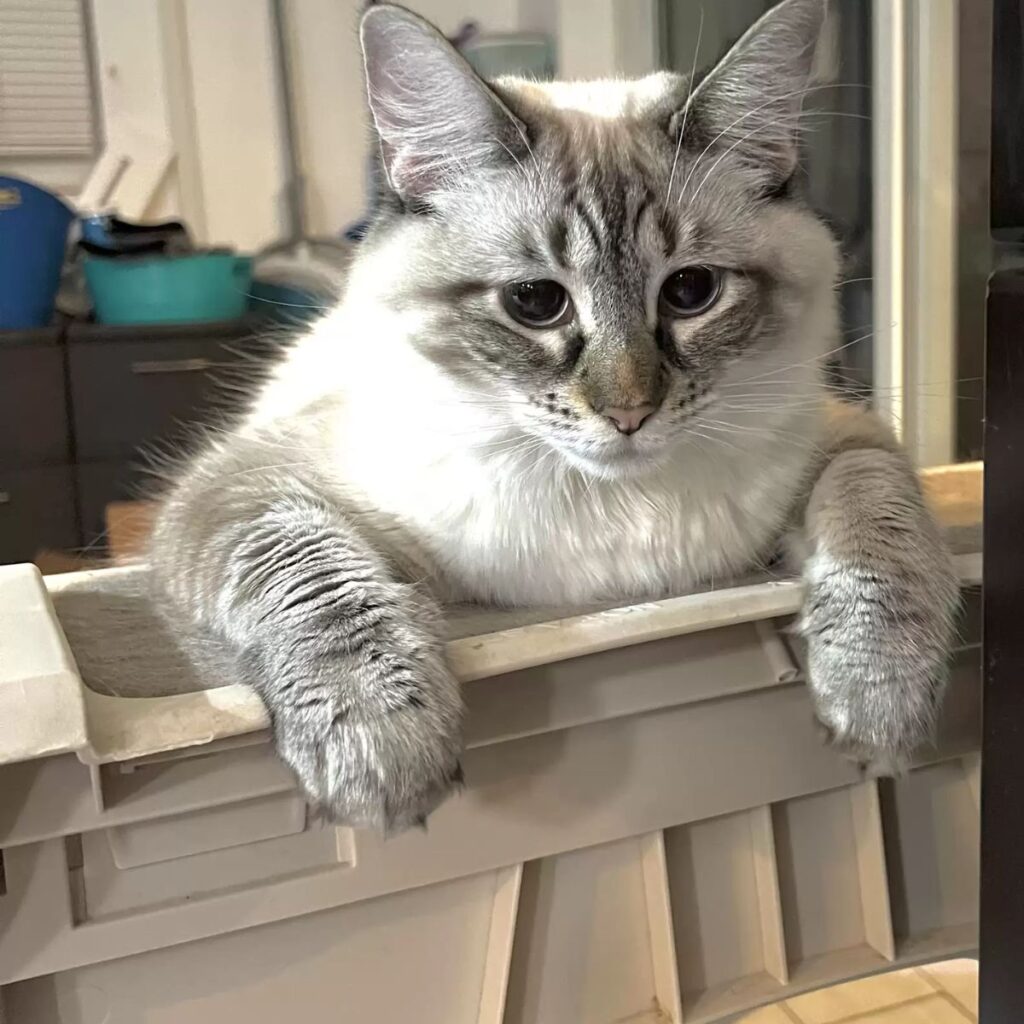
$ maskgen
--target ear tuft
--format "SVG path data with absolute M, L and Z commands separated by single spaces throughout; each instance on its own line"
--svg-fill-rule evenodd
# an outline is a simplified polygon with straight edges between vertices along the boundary
M 435 193 L 456 187 L 463 176 L 519 161 L 527 149 L 525 127 L 441 34 L 425 20 L 407 9 L 389 4 L 374 4 L 365 9 L 359 26 L 370 111 L 380 143 L 384 169 L 392 189 L 412 207 L 428 204 Z
M 827 8 L 827 0 L 783 0 L 758 20 L 696 87 L 686 106 L 675 115 L 669 127 L 673 134 L 685 129 L 687 138 L 682 141 L 689 146 L 731 148 L 732 152 L 766 176 L 765 188 L 779 189 L 794 173 L 798 155 L 798 121 L 803 99 L 809 85 Z

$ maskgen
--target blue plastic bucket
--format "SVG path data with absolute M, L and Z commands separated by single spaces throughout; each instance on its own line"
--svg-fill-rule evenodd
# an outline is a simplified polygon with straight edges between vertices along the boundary
M 51 321 L 64 258 L 68 231 L 74 214 L 57 196 L 18 178 L 0 176 L 0 329 L 13 330 L 44 326 Z

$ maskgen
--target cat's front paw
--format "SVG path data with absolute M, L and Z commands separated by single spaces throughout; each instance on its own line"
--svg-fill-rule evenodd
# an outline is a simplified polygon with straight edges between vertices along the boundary
M 398 832 L 414 825 L 424 825 L 429 814 L 461 783 L 462 709 L 459 686 L 437 653 L 390 640 L 351 655 L 337 650 L 289 651 L 287 658 L 273 658 L 265 668 L 276 676 L 261 687 L 271 712 L 279 756 L 293 769 L 310 805 L 331 822 Z
M 946 559 L 938 558 L 928 571 L 915 564 L 877 566 L 837 561 L 817 554 L 807 566 L 808 593 L 799 628 L 807 643 L 809 684 L 817 716 L 827 742 L 873 775 L 895 775 L 906 769 L 913 751 L 931 738 L 944 687 L 959 587 Z

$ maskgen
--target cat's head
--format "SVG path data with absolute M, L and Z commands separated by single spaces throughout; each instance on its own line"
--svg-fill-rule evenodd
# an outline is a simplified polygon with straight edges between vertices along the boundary
M 369 103 L 380 147 L 381 209 L 361 261 L 380 305 L 408 312 L 408 342 L 466 398 L 466 406 L 542 440 L 588 473 L 623 476 L 657 463 L 682 442 L 702 438 L 743 445 L 743 430 L 767 429 L 808 403 L 807 386 L 818 377 L 814 359 L 833 343 L 836 254 L 832 236 L 796 194 L 798 118 L 824 13 L 824 0 L 787 0 L 764 16 L 710 72 L 696 77 L 662 73 L 637 81 L 545 84 L 509 79 L 486 85 L 432 26 L 401 7 L 371 6 L 360 23 Z

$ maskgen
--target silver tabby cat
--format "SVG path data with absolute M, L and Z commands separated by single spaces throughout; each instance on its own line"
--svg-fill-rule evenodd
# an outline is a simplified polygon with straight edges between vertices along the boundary
M 823 384 L 822 356 L 837 345 L 836 244 L 795 188 L 798 118 L 824 13 L 822 0 L 787 0 L 764 16 L 711 72 L 690 78 L 665 72 L 636 81 L 544 84 L 509 79 L 485 85 L 433 27 L 398 6 L 371 6 L 360 24 L 369 102 L 380 150 L 380 209 L 338 306 L 292 349 L 237 428 L 213 441 L 182 473 L 163 502 L 151 554 L 161 607 L 196 658 L 255 686 L 269 710 L 279 751 L 313 804 L 334 820 L 399 829 L 420 821 L 460 782 L 460 689 L 444 661 L 438 607 L 448 601 L 572 605 L 667 596 L 762 565 L 790 535 L 801 536 L 809 594 L 802 621 L 816 713 L 842 752 L 891 771 L 927 736 L 939 698 L 957 591 L 951 562 L 904 454 L 871 414 L 831 402 Z

